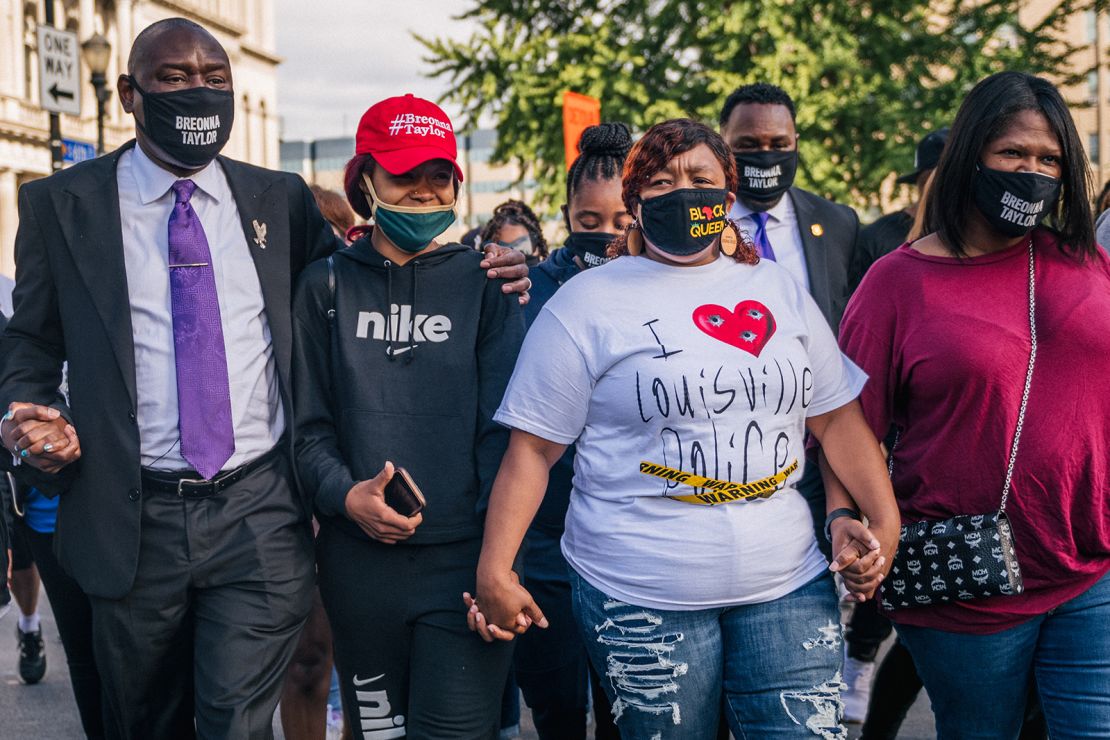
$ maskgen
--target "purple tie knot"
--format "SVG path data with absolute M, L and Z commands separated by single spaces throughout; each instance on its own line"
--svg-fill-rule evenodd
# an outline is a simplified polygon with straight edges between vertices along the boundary
M 197 186 L 195 182 L 190 179 L 182 179 L 175 182 L 172 187 L 176 197 L 176 204 L 188 203 Z
M 765 229 L 769 214 L 765 212 L 753 212 L 751 216 L 753 220 L 757 225 L 761 229 Z

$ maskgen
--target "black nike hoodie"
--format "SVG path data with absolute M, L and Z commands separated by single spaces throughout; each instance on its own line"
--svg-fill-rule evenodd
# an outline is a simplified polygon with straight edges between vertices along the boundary
M 387 459 L 407 469 L 427 499 L 423 522 L 406 544 L 435 544 L 480 537 L 488 496 L 508 441 L 508 430 L 491 420 L 509 381 L 525 331 L 517 295 L 502 293 L 503 280 L 489 280 L 479 265 L 483 255 L 459 244 L 444 245 L 398 266 L 380 255 L 367 236 L 333 255 L 333 295 L 327 260 L 318 261 L 302 271 L 294 299 L 294 396 L 297 469 L 301 482 L 314 498 L 317 515 L 360 537 L 368 537 L 346 516 L 345 497 L 355 482 L 376 477 Z

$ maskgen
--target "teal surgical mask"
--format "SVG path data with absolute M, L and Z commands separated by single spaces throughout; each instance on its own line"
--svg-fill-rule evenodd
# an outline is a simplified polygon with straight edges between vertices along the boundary
M 367 198 L 376 227 L 380 228 L 393 244 L 404 251 L 411 253 L 417 253 L 423 250 L 437 237 L 453 224 L 457 217 L 455 211 L 455 203 L 439 206 L 415 207 L 393 205 L 382 203 L 378 197 L 369 176 L 364 173 L 363 178 L 368 191 Z

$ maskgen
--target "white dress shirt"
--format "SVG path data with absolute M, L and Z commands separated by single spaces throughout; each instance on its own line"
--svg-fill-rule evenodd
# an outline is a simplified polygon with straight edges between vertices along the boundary
M 778 203 L 766 212 L 769 217 L 766 224 L 766 231 L 778 264 L 786 269 L 809 291 L 810 286 L 803 246 L 794 206 L 789 193 L 785 193 Z M 753 241 L 757 225 L 751 215 L 753 211 L 737 199 L 729 213 L 729 219 Z
M 184 470 L 192 466 L 181 456 L 176 372 L 168 259 L 168 221 L 176 199 L 170 188 L 178 178 L 151 161 L 137 145 L 119 157 L 117 177 L 124 252 L 133 334 L 142 466 L 162 470 Z M 237 467 L 272 449 L 282 435 L 285 425 L 270 334 L 261 287 L 236 205 L 222 168 L 215 162 L 190 178 L 198 185 L 190 201 L 203 226 L 212 257 L 228 369 L 235 450 L 224 469 Z

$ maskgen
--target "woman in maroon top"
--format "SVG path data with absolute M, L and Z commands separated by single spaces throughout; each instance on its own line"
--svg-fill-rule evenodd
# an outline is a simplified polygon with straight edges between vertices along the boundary
M 1065 103 L 1051 83 L 1029 75 L 1006 71 L 979 82 L 961 106 L 937 170 L 926 213 L 928 235 L 899 249 L 874 264 L 849 304 L 841 328 L 841 347 L 870 377 L 861 399 L 869 423 L 880 438 L 893 422 L 901 432 L 893 454 L 893 482 L 904 523 L 998 511 L 1030 358 L 1030 252 L 1033 260 L 1037 353 L 1007 509 L 1026 590 L 1020 594 L 893 611 L 891 616 L 911 652 L 932 701 L 940 738 L 1017 738 L 1028 686 L 1035 675 L 1052 737 L 1110 737 L 1110 425 L 1110 263 L 1095 242 L 1088 196 L 1089 171 L 1086 156 Z M 1037 225 L 1046 216 L 1052 228 Z

